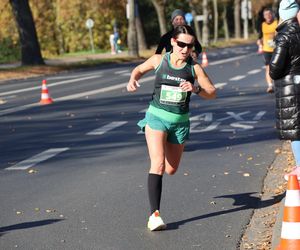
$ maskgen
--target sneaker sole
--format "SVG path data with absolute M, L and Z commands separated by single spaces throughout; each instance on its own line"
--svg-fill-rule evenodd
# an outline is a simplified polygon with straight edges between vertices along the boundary
M 152 228 L 148 226 L 148 229 L 151 231 L 160 231 L 166 229 L 167 226 L 164 224 L 160 225 L 157 225 L 159 226 Z

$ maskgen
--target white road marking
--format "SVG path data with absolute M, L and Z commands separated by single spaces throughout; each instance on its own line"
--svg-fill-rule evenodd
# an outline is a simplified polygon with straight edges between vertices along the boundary
M 215 65 L 222 64 L 233 61 L 245 58 L 251 56 L 256 55 L 256 53 L 250 53 L 250 54 L 239 56 L 226 59 L 213 62 L 210 62 L 209 65 Z
M 57 101 L 63 101 L 72 99 L 79 98 L 87 96 L 93 95 L 110 91 L 126 87 L 127 82 L 119 84 L 116 85 L 103 88 L 95 90 L 85 92 L 77 94 L 67 96 L 59 98 L 55 98 L 54 100 Z M 140 84 L 142 82 L 146 82 L 152 80 L 154 80 L 155 77 L 154 76 L 150 76 L 139 80 Z
M 262 69 L 255 69 L 248 72 L 249 75 L 256 74 L 262 71 Z
M 128 73 L 130 71 L 128 70 L 123 70 L 119 71 L 116 71 L 113 73 L 118 74 Z
M 214 84 L 215 88 L 221 88 L 227 85 L 227 83 L 218 83 Z
M 1 99 L 7 100 L 11 99 L 16 98 L 16 95 L 9 95 L 11 96 L 6 96 Z
M 253 120 L 258 121 L 266 114 L 266 111 L 262 111 L 258 112 L 254 118 L 253 119 Z
M 34 107 L 37 107 L 41 105 L 38 103 L 32 103 L 34 104 L 29 104 L 25 105 L 12 108 L 7 109 L 0 111 L 0 116 L 3 116 L 4 115 L 13 113 L 24 110 Z
M 25 170 L 29 168 L 34 166 L 39 163 L 55 156 L 58 154 L 67 150 L 69 150 L 69 148 L 54 148 L 45 151 L 30 158 L 20 162 L 13 166 L 6 168 L 6 170 Z
M 148 107 L 142 110 L 138 112 L 140 113 L 146 113 L 148 109 Z
M 121 126 L 129 122 L 125 121 L 115 121 L 103 126 L 88 133 L 86 134 L 89 135 L 102 135 L 109 131 Z
M 245 78 L 247 76 L 243 75 L 240 75 L 233 77 L 228 80 L 230 81 L 237 81 Z
M 54 102 L 64 101 L 69 100 L 73 100 L 79 98 L 81 98 L 87 96 L 95 95 L 101 93 L 103 93 L 122 88 L 125 88 L 127 83 L 128 82 L 125 82 L 120 84 L 112 86 L 94 90 L 71 95 L 58 98 L 53 98 Z M 0 116 L 13 113 L 31 108 L 40 106 L 40 104 L 38 103 L 31 103 L 33 104 L 29 104 L 22 106 L 16 107 L 0 111 Z M 150 76 L 139 80 L 140 84 L 141 83 L 149 81 L 154 80 L 155 76 Z
M 86 73 L 73 75 L 69 75 L 53 76 L 45 77 L 46 80 L 53 80 L 70 79 L 79 78 L 79 77 L 96 76 L 101 77 L 102 75 L 102 73 L 96 72 L 94 73 Z
M 97 78 L 100 76 L 98 75 L 94 76 L 90 76 L 81 78 L 67 80 L 59 82 L 53 83 L 47 83 L 48 88 L 49 87 L 54 86 L 61 85 L 69 83 L 77 82 L 79 81 L 86 80 L 90 79 Z M 38 89 L 41 89 L 41 85 L 39 86 L 33 87 L 22 89 L 11 91 L 4 92 L 0 93 L 0 96 L 2 96 L 14 94 L 26 92 Z

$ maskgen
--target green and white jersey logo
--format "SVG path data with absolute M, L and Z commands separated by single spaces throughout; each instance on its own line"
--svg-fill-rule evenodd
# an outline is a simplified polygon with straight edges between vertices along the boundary
M 172 86 L 162 85 L 161 88 L 160 98 L 160 102 L 161 104 L 176 105 L 184 104 L 186 100 L 187 96 L 187 92 L 182 90 L 181 87 Z
M 162 79 L 165 80 L 169 80 L 174 81 L 178 83 L 185 81 L 187 80 L 184 79 L 179 77 L 168 75 L 170 74 L 162 74 Z

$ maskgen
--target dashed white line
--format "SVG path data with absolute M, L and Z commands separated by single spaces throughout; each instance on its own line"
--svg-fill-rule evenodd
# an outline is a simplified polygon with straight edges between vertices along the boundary
M 209 65 L 216 65 L 225 63 L 241 59 L 251 56 L 256 55 L 256 53 L 250 53 L 250 54 L 239 56 L 230 58 L 217 61 L 211 62 L 210 61 Z
M 127 123 L 129 122 L 126 121 L 114 121 L 116 122 L 112 122 L 103 126 L 88 133 L 86 134 L 89 135 L 102 135 L 109 131 L 110 131 Z
M 256 74 L 262 71 L 262 69 L 255 69 L 250 71 L 247 73 L 250 75 Z
M 227 85 L 227 83 L 218 83 L 214 84 L 215 88 L 221 88 Z
M 55 156 L 60 153 L 65 151 L 69 149 L 70 148 L 52 148 L 54 149 L 50 149 L 36 155 L 30 158 L 20 162 L 13 166 L 6 168 L 6 170 L 25 170 L 29 168 L 34 166 L 39 163 Z
M 247 76 L 243 75 L 240 75 L 233 77 L 228 80 L 230 81 L 237 81 L 245 78 Z
M 128 73 L 130 71 L 128 70 L 123 70 L 119 71 L 116 71 L 113 73 L 117 74 L 121 74 Z

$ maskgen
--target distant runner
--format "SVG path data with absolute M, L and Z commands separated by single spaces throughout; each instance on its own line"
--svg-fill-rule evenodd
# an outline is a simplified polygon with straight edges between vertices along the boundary
M 269 74 L 269 66 L 273 51 L 274 51 L 275 45 L 274 39 L 278 22 L 275 18 L 274 20 L 274 14 L 272 10 L 268 8 L 265 8 L 263 12 L 263 16 L 265 21 L 262 23 L 261 28 L 259 34 L 259 39 L 257 40 L 257 44 L 263 46 L 263 52 L 265 63 L 266 69 L 265 76 L 268 87 L 267 86 L 267 91 L 268 93 L 272 93 L 274 92 L 273 87 L 273 82 Z

